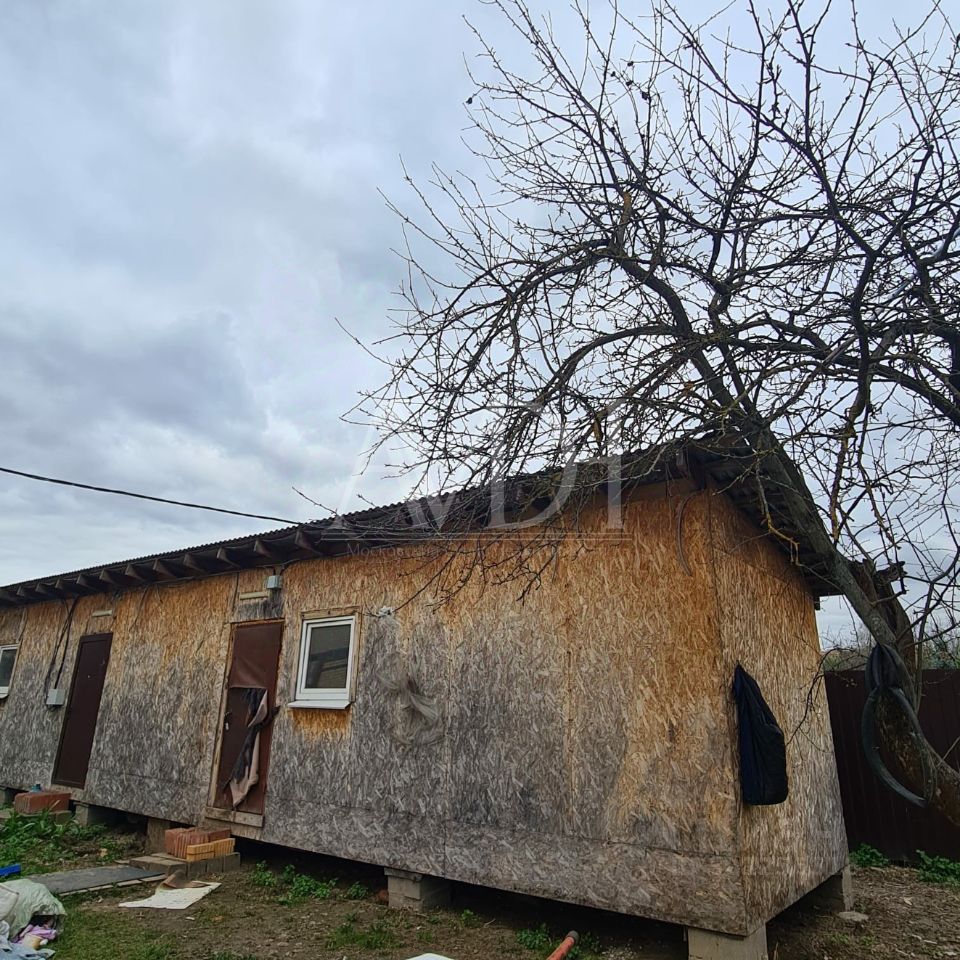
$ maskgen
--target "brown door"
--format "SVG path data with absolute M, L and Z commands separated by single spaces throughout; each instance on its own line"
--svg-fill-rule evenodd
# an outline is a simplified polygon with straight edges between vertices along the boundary
M 74 787 L 84 787 L 94 739 L 104 683 L 111 650 L 112 634 L 88 635 L 80 639 L 75 667 L 54 770 L 53 782 Z
M 273 725 L 272 720 L 276 705 L 277 676 L 282 634 L 282 622 L 237 625 L 235 629 L 227 689 L 216 786 L 216 806 L 257 814 L 263 813 Z M 232 779 L 235 784 L 254 781 L 239 803 L 235 801 L 237 794 L 229 788 Z M 244 782 L 243 771 L 255 773 Z

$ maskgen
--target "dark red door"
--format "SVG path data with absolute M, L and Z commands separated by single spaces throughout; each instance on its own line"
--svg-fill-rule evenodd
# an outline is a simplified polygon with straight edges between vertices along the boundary
M 75 667 L 54 770 L 53 781 L 59 784 L 75 787 L 84 787 L 95 734 L 103 688 L 111 650 L 112 634 L 89 635 L 80 639 Z
M 234 633 L 231 662 L 227 682 L 227 690 L 217 778 L 217 807 L 234 807 L 239 811 L 257 814 L 263 813 L 273 725 L 272 717 L 276 704 L 277 676 L 283 624 L 278 622 L 237 625 Z M 267 723 L 257 726 L 256 751 L 256 781 L 239 803 L 235 804 L 229 783 L 245 747 L 250 748 L 251 730 L 249 723 L 266 696 Z

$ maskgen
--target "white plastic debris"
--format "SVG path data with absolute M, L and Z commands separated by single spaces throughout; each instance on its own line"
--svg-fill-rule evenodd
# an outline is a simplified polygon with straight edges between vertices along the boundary
M 160 886 L 152 896 L 141 900 L 120 903 L 119 907 L 132 908 L 152 908 L 157 909 L 180 910 L 188 908 L 218 887 L 220 883 L 206 883 L 201 886 L 176 889 Z

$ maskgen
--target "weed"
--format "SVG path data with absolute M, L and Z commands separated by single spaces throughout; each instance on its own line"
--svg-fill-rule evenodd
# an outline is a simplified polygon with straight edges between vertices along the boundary
M 255 864 L 251 877 L 251 882 L 256 886 L 272 888 L 278 886 L 278 879 L 263 860 Z
M 364 884 L 359 882 L 354 882 L 345 892 L 345 897 L 349 900 L 362 900 L 367 898 L 370 892 L 369 888 Z
M 301 903 L 309 899 L 328 899 L 332 896 L 337 880 L 318 880 L 308 875 L 299 873 L 289 864 L 281 874 L 281 880 L 287 887 L 287 891 L 278 898 L 278 902 L 287 906 Z
M 467 927 L 472 927 L 479 924 L 479 918 L 472 910 L 464 909 L 461 913 L 459 918 L 462 926 Z
M 885 867 L 889 865 L 890 861 L 886 856 L 872 846 L 862 843 L 859 847 L 850 854 L 850 859 L 856 866 L 863 867 Z
M 0 864 L 20 862 L 25 873 L 40 872 L 82 857 L 113 857 L 137 843 L 133 838 L 107 836 L 103 826 L 82 827 L 72 820 L 59 821 L 44 811 L 36 815 L 24 816 L 15 812 L 7 819 L 0 822 Z
M 135 950 L 130 956 L 130 960 L 169 960 L 174 956 L 172 948 L 169 945 L 161 943 L 152 943 Z
M 354 946 L 364 949 L 374 950 L 394 947 L 398 945 L 397 937 L 386 925 L 383 921 L 376 921 L 372 923 L 365 929 L 358 929 L 353 921 L 346 921 L 327 937 L 327 948 L 332 949 L 338 949 L 348 946 Z
M 590 960 L 601 953 L 603 949 L 600 940 L 593 934 L 588 932 L 580 935 L 579 943 L 572 949 L 568 955 L 572 960 Z
M 556 946 L 561 937 L 552 935 L 545 923 L 541 923 L 537 928 L 520 930 L 516 934 L 517 944 L 529 950 L 534 950 L 544 954 Z M 568 955 L 572 960 L 591 960 L 603 951 L 599 940 L 591 934 L 587 933 L 581 935 L 578 943 L 570 951 Z
M 417 942 L 428 945 L 433 943 L 435 939 L 434 931 L 427 929 L 421 929 L 417 931 Z
M 524 929 L 517 931 L 516 936 L 517 943 L 521 946 L 529 950 L 536 950 L 541 951 L 552 945 L 552 939 L 545 922 L 535 929 Z
M 960 886 L 960 862 L 954 861 L 944 857 L 936 856 L 931 856 L 922 851 L 917 851 L 920 860 L 919 875 L 920 879 L 927 882 L 954 885 Z

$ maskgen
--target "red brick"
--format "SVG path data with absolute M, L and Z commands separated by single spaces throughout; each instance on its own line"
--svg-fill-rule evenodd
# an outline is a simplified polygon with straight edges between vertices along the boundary
M 164 834 L 164 851 L 171 856 L 177 856 L 177 846 L 181 835 L 186 832 L 190 832 L 190 828 L 180 827 L 167 829 Z
M 14 809 L 19 813 L 28 815 L 38 813 L 45 810 L 52 812 L 69 811 L 70 794 L 65 792 L 48 790 L 33 792 L 26 792 L 18 794 L 14 800 Z

